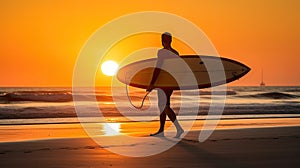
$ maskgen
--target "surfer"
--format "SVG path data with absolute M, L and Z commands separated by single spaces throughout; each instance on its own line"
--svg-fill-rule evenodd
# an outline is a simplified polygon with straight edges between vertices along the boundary
M 173 90 L 169 89 L 157 89 L 158 97 L 158 106 L 160 110 L 160 126 L 159 130 L 155 133 L 154 134 L 150 134 L 150 136 L 164 136 L 164 129 L 166 118 L 166 116 L 168 116 L 175 126 L 177 131 L 175 138 L 179 138 L 184 131 L 176 118 L 176 115 L 170 106 L 170 98 L 173 92 Z M 150 91 L 154 89 L 154 84 L 160 72 L 160 69 L 163 63 L 164 59 L 177 57 L 179 56 L 179 54 L 176 50 L 171 47 L 172 37 L 170 33 L 166 32 L 164 33 L 163 33 L 161 37 L 163 49 L 160 49 L 157 54 L 158 58 L 156 65 L 156 67 L 153 73 L 152 79 L 148 88 L 147 91 Z

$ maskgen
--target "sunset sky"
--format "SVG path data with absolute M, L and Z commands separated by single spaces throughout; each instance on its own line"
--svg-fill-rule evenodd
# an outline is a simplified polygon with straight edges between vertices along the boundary
M 91 35 L 99 28 L 113 19 L 126 14 L 145 11 L 160 11 L 172 13 L 190 20 L 205 32 L 214 45 L 221 56 L 240 61 L 253 69 L 250 73 L 231 85 L 259 85 L 261 78 L 261 70 L 264 69 L 264 79 L 267 85 L 300 85 L 300 10 L 300 1 L 294 0 L 212 0 L 208 1 L 196 0 L 163 0 L 159 1 L 147 0 L 135 0 L 119 1 L 115 0 L 105 1 L 79 1 L 73 0 L 67 1 L 51 0 L 12 0 L 0 2 L 0 17 L 1 21 L 0 34 L 0 86 L 71 86 L 74 66 L 80 50 Z M 135 50 L 139 47 L 155 46 L 160 48 L 160 39 L 158 35 L 150 36 L 146 35 L 142 37 L 135 37 L 129 42 L 118 48 L 123 57 L 131 52 L 122 50 Z M 99 74 L 97 85 L 108 85 L 111 78 Z M 188 50 L 184 49 L 179 43 L 172 44 L 180 53 L 187 54 Z M 143 40 L 140 45 L 139 40 Z

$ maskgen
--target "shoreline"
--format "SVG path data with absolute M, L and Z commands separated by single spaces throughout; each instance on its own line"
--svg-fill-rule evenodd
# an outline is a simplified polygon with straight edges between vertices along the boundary
M 83 138 L 89 137 L 83 128 L 83 126 L 95 133 L 96 136 L 106 135 L 110 133 L 106 128 L 104 123 L 75 123 L 53 124 L 46 124 L 12 125 L 0 125 L 0 143 L 22 141 L 29 141 L 46 139 Z M 219 122 L 215 130 L 232 130 L 257 128 L 280 127 L 295 127 L 300 126 L 300 118 L 261 118 L 259 119 L 228 119 L 219 121 L 211 120 L 179 121 L 183 127 L 183 128 L 192 126 L 190 131 L 199 131 L 203 129 L 204 123 L 213 124 Z M 153 121 L 149 122 L 111 122 L 106 124 L 112 124 L 118 134 L 136 136 L 147 136 L 151 133 L 156 131 L 158 127 L 159 123 L 158 121 Z M 166 124 L 166 129 L 169 129 L 168 132 L 175 132 L 175 129 L 169 120 Z M 205 128 L 209 130 L 209 127 Z
M 33 125 L 54 124 L 77 124 L 82 123 L 79 121 L 79 117 L 56 117 L 58 118 L 52 117 L 54 118 L 18 118 L 4 119 L 0 119 L 0 126 L 19 125 Z M 114 116 L 108 117 L 110 116 L 102 117 L 81 117 L 84 121 L 84 123 L 107 123 L 105 122 L 113 123 L 122 123 L 139 122 L 143 121 L 152 122 L 160 121 L 157 115 L 152 115 L 154 116 L 127 116 L 130 118 Z M 239 115 L 221 115 L 220 121 L 221 120 L 246 119 L 261 119 L 284 118 L 300 118 L 300 114 L 241 114 Z M 181 116 L 177 116 L 177 117 L 180 121 L 207 120 L 213 120 L 219 116 L 214 115 L 210 115 L 207 119 L 207 115 L 197 115 L 195 120 L 195 116 L 183 115 Z M 169 120 L 169 118 L 166 119 Z M 104 120 L 105 117 L 105 121 Z

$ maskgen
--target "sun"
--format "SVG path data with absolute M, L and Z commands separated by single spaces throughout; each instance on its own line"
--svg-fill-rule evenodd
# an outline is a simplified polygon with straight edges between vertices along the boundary
M 118 67 L 119 66 L 115 61 L 109 60 L 107 62 L 106 60 L 103 64 L 102 62 L 101 69 L 103 74 L 109 76 L 113 76 L 117 73 Z

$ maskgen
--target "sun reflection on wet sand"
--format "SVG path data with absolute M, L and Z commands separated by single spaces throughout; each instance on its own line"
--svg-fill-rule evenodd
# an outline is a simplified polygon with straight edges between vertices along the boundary
M 121 134 L 120 131 L 120 123 L 105 123 L 103 127 L 104 133 L 104 135 L 108 136 L 112 136 Z
M 155 121 L 151 122 L 135 122 L 103 123 L 84 123 L 84 127 L 90 130 L 88 135 L 83 128 L 83 125 L 74 123 L 70 124 L 39 124 L 17 125 L 0 125 L 0 142 L 10 142 L 19 141 L 47 139 L 68 138 L 84 138 L 89 137 L 112 136 L 116 136 L 123 135 L 139 137 L 148 137 L 150 133 L 156 132 L 160 122 Z M 224 129 L 234 129 L 251 128 L 274 127 L 296 126 L 300 126 L 300 118 L 263 118 L 261 119 L 240 119 L 236 120 L 226 119 L 220 121 L 218 125 L 217 130 Z M 196 120 L 193 125 L 192 131 L 198 131 L 202 129 L 204 120 Z M 166 121 L 166 129 L 170 127 L 171 128 L 167 132 L 175 134 L 176 130 L 170 121 Z M 191 121 L 180 121 L 183 127 Z

